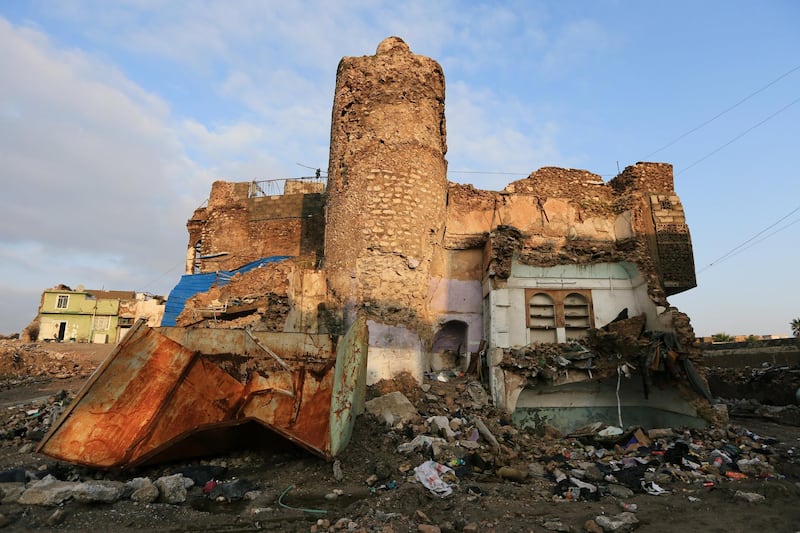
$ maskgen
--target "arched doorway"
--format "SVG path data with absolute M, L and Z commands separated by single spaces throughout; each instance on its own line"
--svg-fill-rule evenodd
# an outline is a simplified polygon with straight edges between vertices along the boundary
M 464 321 L 452 320 L 442 324 L 434 337 L 431 350 L 431 371 L 450 370 L 460 368 L 462 371 L 468 362 L 465 356 L 467 353 L 467 334 L 468 326 Z

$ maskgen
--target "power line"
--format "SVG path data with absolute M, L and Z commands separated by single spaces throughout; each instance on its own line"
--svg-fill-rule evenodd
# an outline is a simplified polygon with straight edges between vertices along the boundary
M 800 101 L 800 97 L 799 97 L 754 125 L 748 128 L 744 131 L 719 147 L 715 149 L 686 167 L 675 173 L 676 176 L 695 166 L 723 149 L 744 136 L 751 131 L 760 126 L 784 111 L 799 101 Z
M 772 236 L 800 222 L 800 218 L 799 218 L 772 232 L 757 241 L 753 242 L 748 246 L 732 254 L 722 261 L 718 261 L 717 264 L 733 257 L 766 240 Z
M 671 146 L 684 138 L 714 121 L 734 109 L 754 96 L 762 92 L 782 79 L 800 69 L 800 65 L 798 65 L 778 77 L 759 89 L 753 92 L 726 109 L 699 125 L 685 132 L 663 146 L 652 152 L 644 157 L 644 160 L 648 160 L 652 156 Z
M 746 246 L 767 231 L 776 226 L 800 210 L 800 205 L 782 217 L 772 224 L 768 226 L 738 245 L 733 248 L 698 271 L 698 274 L 719 263 L 722 262 L 752 246 L 759 243 L 773 235 L 783 230 L 800 221 L 799 219 L 779 229 L 756 242 L 753 242 L 750 246 Z

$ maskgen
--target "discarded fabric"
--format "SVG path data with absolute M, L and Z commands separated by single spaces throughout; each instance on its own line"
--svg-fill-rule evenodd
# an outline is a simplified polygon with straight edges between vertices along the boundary
M 451 486 L 441 478 L 443 475 L 453 471 L 451 468 L 433 461 L 429 460 L 415 468 L 415 478 L 419 481 L 435 495 L 442 497 L 449 496 L 453 491 Z

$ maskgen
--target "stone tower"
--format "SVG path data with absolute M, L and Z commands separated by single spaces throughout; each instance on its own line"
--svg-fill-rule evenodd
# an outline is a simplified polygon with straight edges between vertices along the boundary
M 430 266 L 434 250 L 442 241 L 446 204 L 446 132 L 444 111 L 445 89 L 443 72 L 440 65 L 430 58 L 413 54 L 402 39 L 390 36 L 379 44 L 375 55 L 343 58 L 338 67 L 332 116 L 325 245 L 325 263 L 333 299 L 346 311 L 345 319 L 348 323 L 355 308 L 363 308 L 372 317 L 390 323 L 403 323 L 410 326 L 428 319 L 427 301 L 429 292 Z

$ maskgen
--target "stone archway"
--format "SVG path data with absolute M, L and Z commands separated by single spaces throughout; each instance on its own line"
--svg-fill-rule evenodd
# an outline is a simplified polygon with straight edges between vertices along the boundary
M 431 370 L 434 371 L 459 369 L 464 370 L 468 361 L 465 356 L 467 353 L 467 337 L 468 327 L 465 322 L 457 320 L 452 320 L 443 323 L 435 335 L 433 341 L 431 349 Z

